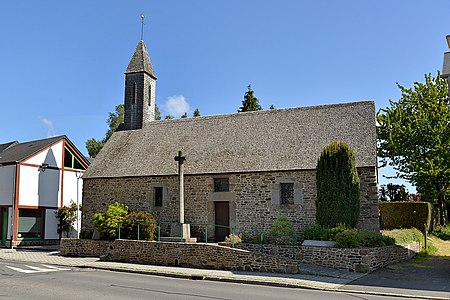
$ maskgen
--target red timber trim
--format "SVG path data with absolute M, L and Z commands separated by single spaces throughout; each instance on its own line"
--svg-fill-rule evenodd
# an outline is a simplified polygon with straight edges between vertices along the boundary
M 45 209 L 56 210 L 60 208 L 58 207 L 54 207 L 38 206 L 31 206 L 25 205 L 21 205 L 20 204 L 19 209 L 38 209 L 47 210 Z
M 23 166 L 34 167 L 38 168 L 42 166 L 41 165 L 26 163 L 19 163 Z M 59 168 L 57 168 L 59 167 L 48 166 L 47 169 L 56 170 L 63 170 Z
M 13 223 L 13 231 L 14 229 L 13 236 L 13 240 L 15 241 L 17 240 L 18 226 L 18 214 L 19 194 L 19 189 L 20 179 L 19 181 L 20 175 L 20 164 L 16 163 L 15 190 L 14 209 L 13 213 L 14 217 Z

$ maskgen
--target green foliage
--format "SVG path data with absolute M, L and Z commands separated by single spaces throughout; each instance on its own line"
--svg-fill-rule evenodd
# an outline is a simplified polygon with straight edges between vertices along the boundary
M 412 228 L 408 229 L 402 229 L 386 230 L 382 230 L 381 233 L 385 236 L 386 236 L 390 237 L 394 239 L 396 244 L 400 245 L 404 245 L 413 242 L 419 242 L 424 243 L 424 237 L 421 231 L 416 228 Z
M 334 241 L 336 237 L 337 234 L 342 232 L 348 229 L 348 227 L 344 224 L 339 224 L 338 226 L 334 227 L 329 227 L 316 224 L 311 226 L 305 227 L 302 231 L 302 235 L 304 240 L 315 240 Z
M 59 235 L 60 240 L 61 238 L 63 233 L 66 233 L 66 237 L 69 237 L 70 232 L 72 228 L 72 227 L 77 220 L 77 204 L 72 201 L 71 201 L 69 205 L 70 206 L 65 206 L 55 211 L 55 215 L 58 220 L 59 224 L 58 223 L 57 231 Z
M 161 113 L 158 106 L 155 104 L 155 120 L 161 120 Z
M 255 111 L 262 110 L 262 108 L 260 104 L 259 103 L 259 99 L 254 96 L 254 92 L 251 87 L 251 85 L 248 85 L 248 90 L 245 94 L 244 96 L 244 100 L 242 101 L 242 105 L 239 109 L 238 112 L 242 112 Z
M 275 109 L 275 107 L 272 103 L 269 108 L 271 110 Z
M 109 128 L 106 133 L 104 138 L 102 140 L 98 140 L 94 138 L 92 138 L 86 141 L 86 148 L 90 157 L 95 158 L 102 148 L 107 141 L 118 127 L 124 120 L 124 105 L 120 104 L 115 107 L 115 112 L 109 112 L 109 116 L 107 120 L 107 125 L 108 123 Z
M 167 119 L 165 120 L 169 119 L 173 119 L 174 117 L 169 114 L 170 115 L 166 115 L 164 119 Z
M 196 108 L 193 113 L 193 117 L 199 117 L 200 116 L 200 112 L 198 108 Z
M 186 112 L 180 117 L 183 118 L 188 118 L 188 116 Z
M 124 217 L 128 214 L 128 208 L 126 205 L 116 202 L 113 204 L 109 205 L 105 213 L 96 213 L 94 216 L 94 224 L 97 228 L 100 234 L 102 239 L 112 240 L 118 238 L 118 223 L 123 221 Z
M 379 247 L 393 245 L 395 244 L 395 240 L 392 238 L 387 236 L 383 236 L 381 233 L 367 230 L 349 229 L 337 234 L 335 239 L 336 241 L 336 246 L 339 248 L 350 248 L 373 247 Z
M 360 207 L 360 184 L 355 163 L 355 156 L 353 151 L 347 144 L 340 142 L 334 142 L 324 148 L 318 161 L 317 167 L 316 184 L 317 188 L 316 211 L 316 220 L 317 224 L 334 227 L 338 224 L 343 223 L 350 227 L 355 227 L 359 219 Z
M 414 227 L 424 231 L 424 224 L 427 224 L 427 228 L 430 228 L 432 212 L 432 207 L 430 203 L 424 202 L 379 202 L 380 218 L 380 227 L 387 230 L 399 228 L 410 228 Z
M 132 212 L 127 215 L 123 218 L 121 229 L 121 238 L 127 239 L 131 239 L 138 240 L 138 226 L 137 222 L 142 222 L 139 225 L 139 240 L 155 240 L 157 227 L 156 221 L 153 215 L 147 212 L 139 211 L 141 212 Z
M 378 111 L 377 122 L 378 155 L 381 159 L 381 166 L 390 165 L 396 170 L 396 177 L 405 179 L 415 185 L 420 193 L 424 194 L 424 199 L 437 198 L 439 203 L 440 219 L 441 224 L 447 224 L 447 214 L 445 196 L 450 187 L 450 125 L 450 113 L 447 80 L 440 78 L 439 71 L 435 78 L 431 74 L 425 75 L 425 83 L 415 82 L 413 88 L 406 88 L 397 84 L 401 91 L 402 95 L 398 102 L 390 101 L 390 107 Z
M 283 236 L 294 237 L 296 236 L 295 227 L 291 220 L 290 220 L 285 216 L 280 216 L 274 223 L 272 226 L 271 231 L 271 235 L 280 237 Z
M 382 201 L 407 201 L 408 199 L 409 194 L 407 191 L 405 186 L 391 183 L 386 184 L 388 185 L 381 185 L 380 189 L 379 190 L 379 200 Z
M 434 229 L 433 234 L 437 237 L 443 240 L 450 240 L 450 224 L 445 225 L 447 226 L 439 226 Z

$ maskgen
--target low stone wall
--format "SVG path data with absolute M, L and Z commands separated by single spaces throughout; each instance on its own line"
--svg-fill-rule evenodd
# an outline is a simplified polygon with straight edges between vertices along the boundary
M 110 250 L 114 243 L 114 241 L 100 240 L 83 239 L 69 238 L 65 238 L 61 240 L 60 247 L 60 255 L 64 256 L 87 257 L 99 257 L 106 254 Z
M 416 255 L 421 250 L 421 243 L 413 243 L 403 247 L 399 246 L 391 246 L 367 248 L 334 248 L 312 247 L 302 247 L 302 257 L 301 262 L 315 264 L 327 267 L 342 269 L 355 272 L 368 273 L 375 271 L 375 270 L 388 265 L 409 259 Z
M 263 253 L 280 257 L 294 259 L 302 263 L 316 264 L 317 265 L 356 272 L 369 273 L 388 265 L 412 258 L 421 250 L 421 243 L 416 242 L 403 246 L 391 246 L 367 248 L 331 248 L 325 247 L 303 246 L 288 246 L 265 244 L 253 244 L 241 243 L 235 244 L 236 248 L 242 249 L 258 253 Z M 219 243 L 222 245 L 231 246 L 229 243 Z
M 294 274 L 298 273 L 298 261 L 284 258 L 252 252 L 240 249 L 233 249 L 228 247 L 210 244 L 198 243 L 185 243 L 165 242 L 122 240 L 109 241 L 87 240 L 63 239 L 61 243 L 60 253 L 64 256 L 101 256 L 105 260 L 135 263 L 174 266 L 216 269 L 253 271 L 279 273 L 285 273 Z

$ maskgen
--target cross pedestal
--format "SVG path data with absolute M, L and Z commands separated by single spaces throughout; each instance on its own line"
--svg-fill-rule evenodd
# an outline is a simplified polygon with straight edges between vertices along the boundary
M 178 239 L 178 241 L 195 243 L 197 238 L 190 238 L 190 224 L 185 224 L 184 221 L 184 179 L 183 164 L 186 159 L 182 154 L 180 150 L 177 156 L 173 159 L 178 162 L 179 187 L 179 224 L 171 226 L 171 239 Z

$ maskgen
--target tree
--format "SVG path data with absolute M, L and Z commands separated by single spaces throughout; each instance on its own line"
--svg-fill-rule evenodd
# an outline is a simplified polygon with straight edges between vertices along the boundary
M 355 163 L 355 156 L 353 151 L 347 144 L 340 142 L 334 142 L 324 148 L 318 160 L 316 178 L 317 193 L 316 204 L 316 220 L 319 225 L 329 226 L 333 227 L 339 224 L 344 224 L 350 227 L 355 227 L 359 219 L 360 207 L 360 182 Z
M 248 85 L 248 90 L 245 94 L 244 96 L 244 100 L 242 102 L 242 106 L 239 108 L 238 112 L 257 111 L 262 109 L 261 105 L 259 104 L 259 100 L 254 96 L 254 92 L 251 87 L 251 85 Z
M 381 185 L 381 186 L 379 190 L 379 197 L 380 201 L 408 201 L 409 194 L 407 191 L 405 186 L 403 185 L 389 183 L 386 185 Z
M 276 109 L 274 105 L 272 103 L 269 108 L 271 110 Z
M 174 117 L 169 114 L 170 115 L 166 115 L 164 119 L 167 119 L 165 120 L 169 119 L 173 119 Z
M 62 237 L 63 232 L 66 233 L 66 237 L 69 237 L 70 232 L 72 228 L 72 227 L 77 220 L 77 213 L 78 211 L 77 204 L 72 201 L 71 201 L 69 205 L 70 206 L 65 206 L 55 211 L 55 215 L 58 221 L 58 224 L 57 231 L 59 235 L 59 239 L 63 238 Z
M 155 104 L 155 120 L 161 120 L 161 113 L 158 106 Z
M 86 141 L 86 148 L 90 157 L 93 158 L 97 155 L 107 141 L 112 135 L 119 125 L 124 122 L 124 104 L 120 104 L 115 107 L 115 112 L 109 112 L 109 116 L 107 122 L 109 128 L 105 134 L 105 136 L 102 140 L 98 140 L 94 138 L 92 138 Z
M 447 81 L 440 78 L 439 71 L 435 78 L 430 74 L 425 75 L 425 83 L 414 82 L 413 88 L 406 88 L 397 83 L 401 91 L 401 97 L 398 102 L 390 100 L 390 107 L 380 110 L 377 115 L 377 122 L 378 155 L 381 159 L 382 166 L 391 165 L 397 173 L 395 177 L 405 179 L 417 187 L 420 192 L 425 193 L 425 198 L 429 198 L 432 193 L 437 197 L 441 224 L 447 224 L 447 215 L 445 194 L 449 191 L 450 185 L 450 113 Z
M 200 112 L 198 108 L 196 108 L 193 113 L 193 117 L 199 117 L 200 116 Z
M 188 118 L 188 116 L 186 112 L 180 117 L 183 118 Z

